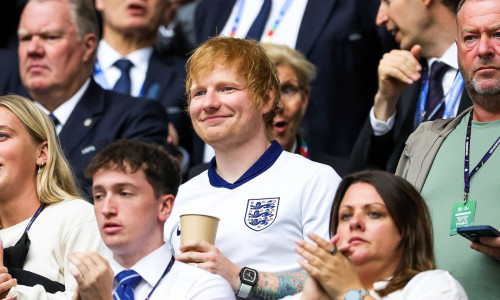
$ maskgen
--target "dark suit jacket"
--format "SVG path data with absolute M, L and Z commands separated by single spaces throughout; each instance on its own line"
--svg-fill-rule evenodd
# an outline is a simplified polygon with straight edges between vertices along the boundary
M 419 81 L 405 89 L 398 101 L 396 109 L 395 123 L 393 129 L 388 133 L 382 136 L 374 136 L 369 117 L 366 121 L 362 130 L 357 140 L 350 159 L 350 172 L 357 171 L 367 168 L 373 168 L 385 170 L 394 173 L 405 145 L 406 140 L 413 131 L 413 124 L 421 88 L 421 81 Z M 473 104 L 465 88 L 459 105 L 458 114 Z
M 169 121 L 173 123 L 179 134 L 180 143 L 186 150 L 191 151 L 192 147 L 192 133 L 190 119 L 185 111 L 187 104 L 185 92 L 185 78 L 186 80 L 185 64 L 186 60 L 178 57 L 164 57 L 155 50 L 151 56 L 147 71 L 143 88 L 142 98 L 147 99 L 153 99 L 159 101 L 165 108 L 169 117 Z
M 91 180 L 84 177 L 83 172 L 89 163 L 92 157 L 104 147 L 114 141 L 120 139 L 132 139 L 155 143 L 164 146 L 166 142 L 168 117 L 160 104 L 154 101 L 139 101 L 135 98 L 102 89 L 92 79 L 90 85 L 74 109 L 59 135 L 62 148 L 75 173 L 85 196 L 89 197 L 91 193 Z
M 1 67 L 0 72 L 0 95 L 2 95 L 14 93 L 25 97 L 30 98 L 29 94 L 22 84 L 19 73 L 19 61 L 18 57 L 17 50 L 11 49 L 0 49 L 0 63 Z
M 311 83 L 312 93 L 308 109 L 302 123 L 302 127 L 305 138 L 313 148 L 331 155 L 340 156 L 348 158 L 357 136 L 372 104 L 377 85 L 377 66 L 384 50 L 382 39 L 375 23 L 376 7 L 375 0 L 315 0 L 308 1 L 299 30 L 296 49 L 303 53 L 318 69 L 317 78 Z M 204 0 L 199 4 L 196 14 L 197 40 L 200 43 L 220 32 L 228 19 L 236 0 Z

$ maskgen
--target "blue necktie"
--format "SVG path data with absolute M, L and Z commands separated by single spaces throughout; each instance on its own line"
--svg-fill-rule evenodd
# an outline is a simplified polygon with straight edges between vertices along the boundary
M 60 124 L 60 122 L 54 114 L 50 113 L 49 116 L 52 120 L 54 124 L 55 127 Z
M 134 289 L 142 278 L 139 274 L 132 270 L 125 270 L 115 275 L 115 279 L 119 284 L 116 290 L 113 294 L 113 298 L 116 300 L 134 300 Z
M 129 73 L 130 69 L 133 65 L 131 61 L 127 59 L 120 59 L 115 62 L 114 65 L 116 67 L 121 71 L 121 75 L 117 82 L 115 84 L 112 90 L 120 93 L 129 95 L 130 94 L 131 86 L 131 79 Z
M 442 80 L 448 68 L 447 64 L 437 61 L 432 64 L 429 79 L 429 88 L 428 95 L 426 103 L 426 115 L 432 114 L 436 109 L 436 112 L 432 115 L 431 119 L 433 120 L 442 117 L 444 110 L 445 105 L 443 100 L 444 96 L 442 85 Z
M 246 39 L 253 39 L 259 41 L 262 35 L 270 13 L 272 4 L 272 0 L 264 0 L 264 2 L 259 13 L 254 21 L 251 26 L 246 36 Z

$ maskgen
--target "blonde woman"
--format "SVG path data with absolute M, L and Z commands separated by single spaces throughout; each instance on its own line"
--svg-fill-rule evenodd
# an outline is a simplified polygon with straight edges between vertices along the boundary
M 0 293 L 15 295 L 20 299 L 46 299 L 49 293 L 56 293 L 75 290 L 78 285 L 69 271 L 70 265 L 66 255 L 75 251 L 96 251 L 107 254 L 100 238 L 92 205 L 81 199 L 71 170 L 61 150 L 51 119 L 29 100 L 15 95 L 0 96 L 0 238 L 3 243 L 3 263 L 9 269 L 1 268 L 0 285 Z

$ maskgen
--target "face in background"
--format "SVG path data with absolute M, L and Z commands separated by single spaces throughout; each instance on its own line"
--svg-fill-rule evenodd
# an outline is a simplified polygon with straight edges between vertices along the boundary
M 360 270 L 363 268 L 374 270 L 382 270 L 381 276 L 391 276 L 395 271 L 402 257 L 402 251 L 398 247 L 401 240 L 401 235 L 386 207 L 385 203 L 376 190 L 371 184 L 361 182 L 353 184 L 348 188 L 340 205 L 339 214 L 339 223 L 337 229 L 337 233 L 340 238 L 338 244 L 339 246 L 350 245 L 349 252 L 345 254 L 354 264 Z
M 156 32 L 161 22 L 167 4 L 167 0 L 96 0 L 96 9 L 103 14 L 104 22 L 104 26 L 108 29 L 116 32 L 135 35 L 139 34 L 148 36 L 152 34 L 156 35 Z
M 471 95 L 483 95 L 488 96 L 500 94 L 500 1 L 493 0 L 489 1 L 466 1 L 459 13 L 457 18 L 458 26 L 456 41 L 458 49 L 458 59 L 460 67 L 467 89 Z M 494 102 L 490 96 L 486 100 L 482 97 L 473 97 L 474 101 L 486 108 L 494 106 L 496 109 L 500 109 L 500 99 Z
M 399 44 L 401 49 L 410 50 L 413 45 L 417 44 L 421 44 L 422 35 L 428 23 L 429 19 L 424 9 L 423 1 L 419 0 L 381 0 L 375 23 L 379 26 L 385 26 L 395 37 L 396 42 Z
M 309 90 L 300 87 L 298 79 L 296 74 L 292 67 L 288 65 L 278 65 L 277 68 L 280 82 L 281 98 L 280 108 L 277 113 L 274 119 L 274 136 L 283 148 L 288 151 L 294 151 L 292 149 L 296 135 L 302 119 L 306 111 L 309 99 Z
M 52 0 L 40 2 L 29 2 L 26 6 L 21 17 L 18 30 L 19 44 L 18 52 L 19 56 L 20 75 L 24 85 L 31 94 L 45 94 L 54 91 L 59 94 L 68 94 L 67 99 L 77 91 L 88 77 L 95 44 L 95 38 L 94 34 L 88 34 L 80 41 L 76 28 L 72 22 L 69 10 L 69 4 L 65 1 Z
M 193 81 L 190 91 L 191 99 L 189 107 L 190 116 L 195 130 L 202 140 L 215 148 L 218 146 L 228 147 L 235 146 L 250 142 L 257 136 L 259 132 L 265 134 L 265 127 L 263 119 L 263 115 L 270 111 L 271 102 L 267 104 L 262 108 L 256 108 L 252 103 L 252 98 L 246 86 L 245 80 L 237 73 L 235 68 L 217 62 L 211 70 L 200 76 L 198 81 Z
M 17 116 L 4 106 L 0 106 L 0 198 L 7 199 L 13 196 L 16 192 L 31 190 L 36 193 L 36 171 L 37 165 L 42 165 L 47 161 L 42 158 L 46 143 L 36 144 L 24 125 Z
M 156 198 L 152 187 L 147 180 L 143 170 L 139 169 L 134 173 L 120 171 L 114 168 L 100 168 L 93 176 L 93 184 L 94 208 L 100 232 L 104 242 L 113 252 L 115 257 L 127 258 L 136 257 L 135 261 L 155 250 L 163 244 L 163 226 L 171 211 L 173 203 L 173 195 L 162 195 Z

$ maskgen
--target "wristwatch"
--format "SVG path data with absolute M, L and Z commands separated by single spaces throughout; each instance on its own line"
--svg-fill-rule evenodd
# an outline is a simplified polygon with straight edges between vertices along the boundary
M 344 294 L 344 300 L 361 300 L 366 296 L 368 295 L 368 291 L 366 289 L 362 288 L 360 289 L 352 289 L 348 291 Z
M 254 269 L 249 268 L 247 267 L 243 267 L 239 274 L 241 283 L 240 284 L 237 296 L 241 298 L 248 298 L 248 296 L 253 286 L 255 286 L 257 282 L 258 278 L 258 272 Z

